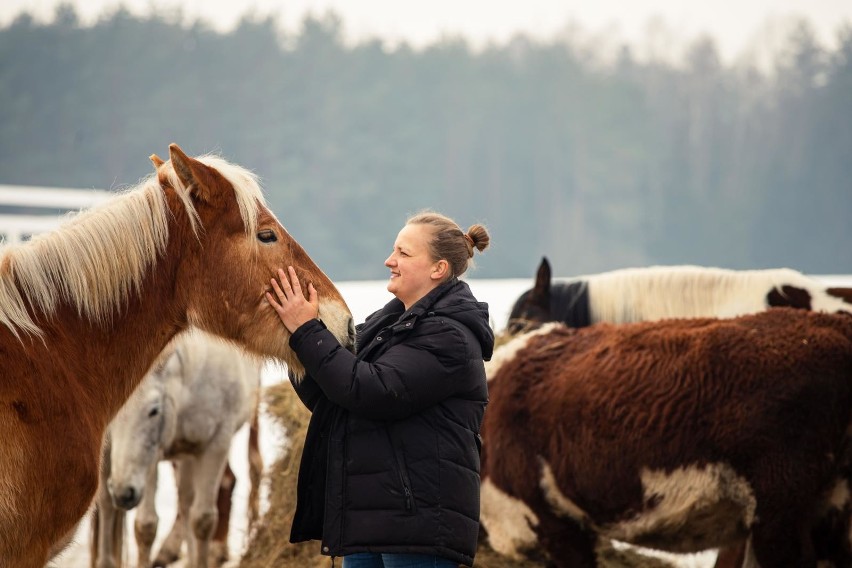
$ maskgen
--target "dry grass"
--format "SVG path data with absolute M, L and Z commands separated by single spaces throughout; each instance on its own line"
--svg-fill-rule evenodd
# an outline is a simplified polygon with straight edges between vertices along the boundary
M 316 568 L 330 566 L 329 558 L 319 554 L 320 545 L 316 541 L 291 545 L 289 538 L 296 502 L 296 484 L 299 465 L 310 415 L 289 383 L 285 381 L 264 390 L 264 398 L 268 413 L 287 434 L 288 448 L 267 471 L 269 486 L 269 508 L 265 515 L 255 524 L 248 546 L 239 566 L 243 568 L 276 568 L 283 567 Z
M 239 568 L 326 568 L 331 565 L 330 558 L 319 553 L 320 545 L 316 541 L 294 545 L 288 542 L 296 501 L 296 483 L 299 464 L 310 415 L 296 395 L 290 384 L 285 382 L 265 389 L 264 395 L 267 411 L 277 424 L 286 431 L 289 442 L 288 450 L 267 470 L 270 490 L 268 512 L 254 527 L 246 552 L 239 564 Z M 670 564 L 629 551 L 618 550 L 603 545 L 598 551 L 600 566 L 610 568 L 668 568 Z M 546 563 L 531 561 L 516 561 L 497 554 L 485 543 L 480 543 L 475 562 L 475 568 L 544 568 Z

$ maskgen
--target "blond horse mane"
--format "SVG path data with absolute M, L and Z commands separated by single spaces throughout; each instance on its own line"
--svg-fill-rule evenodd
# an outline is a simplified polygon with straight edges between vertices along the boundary
M 144 276 L 164 252 L 169 239 L 168 222 L 170 212 L 156 174 L 152 174 L 137 185 L 120 193 L 102 205 L 73 215 L 55 231 L 38 236 L 26 243 L 8 247 L 0 253 L 0 322 L 20 339 L 20 332 L 40 336 L 42 332 L 33 320 L 29 310 L 50 316 L 63 300 L 75 307 L 79 315 L 97 324 L 107 323 L 118 308 L 126 304 L 131 293 L 138 293 Z M 207 155 L 195 159 L 219 172 L 234 188 L 236 200 L 248 235 L 256 233 L 258 208 L 265 203 L 257 175 L 214 155 Z M 189 189 L 179 180 L 170 161 L 160 167 L 182 201 L 196 235 L 200 229 L 198 215 L 189 197 Z
M 767 293 L 774 288 L 781 290 L 787 284 L 809 291 L 814 311 L 849 311 L 849 307 L 841 299 L 827 296 L 824 284 L 793 269 L 786 268 L 751 270 L 735 270 L 684 265 L 680 266 L 656 266 L 645 268 L 628 268 L 579 278 L 588 280 L 590 305 L 593 322 L 604 321 L 620 323 L 676 317 L 730 317 L 762 311 L 768 307 L 766 297 Z

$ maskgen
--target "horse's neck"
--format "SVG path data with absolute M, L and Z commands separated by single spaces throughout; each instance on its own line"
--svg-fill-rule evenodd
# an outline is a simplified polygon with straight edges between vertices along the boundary
M 66 371 L 64 381 L 92 394 L 92 398 L 98 401 L 98 408 L 90 409 L 109 422 L 143 378 L 156 358 L 172 338 L 187 326 L 185 312 L 178 304 L 173 285 L 174 269 L 164 258 L 146 277 L 139 293 L 132 293 L 126 305 L 116 310 L 108 322 L 102 323 L 93 322 L 68 305 L 61 306 L 56 314 L 45 318 L 39 322 L 46 340 L 35 338 L 28 340 L 32 348 L 31 357 L 55 359 L 70 355 L 73 360 L 58 366 Z

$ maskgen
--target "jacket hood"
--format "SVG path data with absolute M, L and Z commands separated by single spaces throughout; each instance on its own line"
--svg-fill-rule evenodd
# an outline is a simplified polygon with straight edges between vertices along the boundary
M 494 343 L 494 334 L 489 322 L 488 303 L 477 301 L 466 282 L 454 278 L 437 287 L 411 307 L 408 313 L 415 316 L 430 315 L 439 315 L 453 319 L 469 328 L 478 340 L 481 346 L 483 358 L 489 361 L 493 353 Z

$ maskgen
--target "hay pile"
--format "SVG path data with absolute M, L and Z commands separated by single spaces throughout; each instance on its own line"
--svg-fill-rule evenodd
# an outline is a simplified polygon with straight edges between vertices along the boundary
M 269 487 L 269 507 L 265 515 L 255 524 L 245 553 L 240 563 L 240 568 L 277 568 L 281 567 L 324 568 L 330 565 L 329 558 L 320 554 L 320 544 L 316 541 L 294 545 L 288 541 L 296 503 L 296 481 L 310 414 L 287 381 L 265 388 L 263 396 L 268 415 L 286 432 L 288 443 L 286 450 L 265 472 Z
M 289 443 L 287 449 L 266 472 L 269 485 L 269 508 L 266 514 L 255 524 L 245 553 L 239 564 L 239 568 L 328 568 L 331 564 L 330 558 L 320 554 L 320 544 L 316 541 L 294 545 L 289 542 L 289 535 L 296 503 L 296 480 L 310 414 L 298 398 L 290 384 L 285 382 L 265 389 L 264 399 L 268 413 L 275 423 L 286 431 Z M 669 568 L 671 564 L 629 551 L 620 551 L 605 545 L 598 550 L 601 566 L 611 568 Z M 540 562 L 511 560 L 496 553 L 484 543 L 480 543 L 475 562 L 475 568 L 543 568 L 547 564 Z

